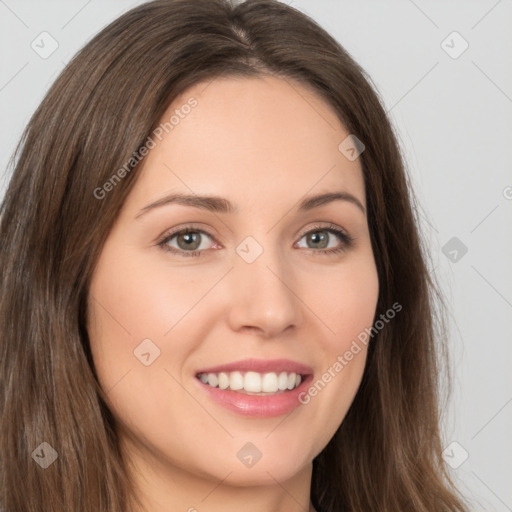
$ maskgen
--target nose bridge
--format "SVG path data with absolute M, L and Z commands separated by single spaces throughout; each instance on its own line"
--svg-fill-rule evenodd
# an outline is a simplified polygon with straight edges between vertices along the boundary
M 286 264 L 274 238 L 267 233 L 263 235 L 248 236 L 240 242 L 236 248 L 232 278 L 234 286 L 230 319 L 233 329 L 239 329 L 245 327 L 259 328 L 269 336 L 276 335 L 291 325 L 298 325 L 301 319 L 300 310 L 300 303 L 293 289 L 293 269 Z

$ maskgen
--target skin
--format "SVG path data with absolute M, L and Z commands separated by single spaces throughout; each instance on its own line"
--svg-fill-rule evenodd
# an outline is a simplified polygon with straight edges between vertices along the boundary
M 94 272 L 89 295 L 88 331 L 97 374 L 119 426 L 118 434 L 123 452 L 130 459 L 135 489 L 149 512 L 176 511 L 308 511 L 313 459 L 324 448 L 342 422 L 360 384 L 367 353 L 366 346 L 306 405 L 302 405 L 286 416 L 259 418 L 241 416 L 210 400 L 194 376 L 199 369 L 246 358 L 287 358 L 312 366 L 316 380 L 343 355 L 360 332 L 373 324 L 379 286 L 365 212 L 349 201 L 336 201 L 299 214 L 296 204 L 306 196 L 337 190 L 352 193 L 366 209 L 364 182 L 360 160 L 349 161 L 337 147 L 349 135 L 329 105 L 303 85 L 279 78 L 224 78 L 192 86 L 171 104 L 163 120 L 193 97 L 199 102 L 148 154 L 139 175 L 104 246 Z M 239 213 L 215 213 L 180 204 L 167 204 L 140 215 L 142 208 L 172 192 L 222 196 L 239 206 Z M 209 234 L 199 236 L 201 256 L 189 257 L 166 252 L 157 244 L 167 232 L 191 224 Z M 328 237 L 328 249 L 345 245 L 337 235 L 322 231 L 332 224 L 345 230 L 355 239 L 351 247 L 330 255 L 304 235 L 311 231 Z M 136 358 L 133 352 L 143 339 L 151 339 L 161 354 L 147 367 Z M 247 236 L 253 236 L 264 252 L 250 265 L 235 250 Z M 262 453 L 262 458 L 249 469 L 235 455 L 249 441 Z M 185 253 L 187 245 L 176 236 L 167 244 Z

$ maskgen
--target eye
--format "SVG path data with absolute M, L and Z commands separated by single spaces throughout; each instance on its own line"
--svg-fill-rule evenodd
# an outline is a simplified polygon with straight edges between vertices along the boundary
M 313 250 L 312 253 L 329 254 L 338 253 L 346 250 L 352 246 L 354 239 L 349 234 L 342 230 L 332 225 L 328 227 L 315 226 L 314 229 L 309 231 L 302 235 L 301 240 L 306 237 L 306 243 L 310 243 L 314 246 L 305 248 Z M 329 245 L 331 241 L 336 238 L 341 241 L 341 244 L 334 242 L 334 245 Z M 319 251 L 313 249 L 319 249 Z
M 212 238 L 209 234 L 202 230 L 191 227 L 186 228 L 172 233 L 159 243 L 158 244 L 163 250 L 188 257 L 189 256 L 200 256 L 205 249 L 202 238 L 205 236 L 211 239 Z M 178 247 L 174 247 L 169 243 L 176 238 L 176 243 Z
M 166 235 L 164 239 L 157 243 L 163 250 L 181 256 L 201 256 L 208 249 L 210 244 L 204 241 L 205 237 L 213 241 L 213 236 L 201 229 L 189 226 L 185 228 Z M 311 247 L 304 247 L 311 252 L 326 255 L 343 252 L 352 246 L 354 239 L 347 232 L 332 225 L 328 227 L 317 226 L 303 234 L 300 240 L 306 237 L 306 243 L 314 245 Z M 331 245 L 332 240 L 338 237 L 338 244 Z M 297 245 L 300 249 L 304 246 Z

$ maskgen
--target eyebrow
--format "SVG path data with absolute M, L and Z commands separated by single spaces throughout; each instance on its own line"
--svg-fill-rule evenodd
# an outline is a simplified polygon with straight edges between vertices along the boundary
M 175 193 L 166 196 L 144 207 L 135 218 L 138 218 L 149 211 L 170 204 L 179 204 L 193 207 L 216 213 L 232 214 L 239 212 L 239 208 L 225 198 L 214 196 L 189 195 L 180 193 Z M 335 201 L 344 201 L 356 205 L 366 216 L 366 211 L 364 207 L 357 197 L 347 192 L 338 191 L 334 192 L 326 193 L 311 196 L 302 200 L 297 209 L 302 212 L 311 210 Z

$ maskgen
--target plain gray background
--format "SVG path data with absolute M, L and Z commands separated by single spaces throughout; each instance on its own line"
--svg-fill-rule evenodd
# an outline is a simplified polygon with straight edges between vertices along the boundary
M 336 38 L 369 73 L 382 97 L 402 144 L 414 187 L 423 209 L 422 228 L 431 248 L 432 268 L 441 283 L 450 308 L 450 344 L 454 374 L 454 391 L 443 421 L 445 456 L 463 493 L 473 501 L 473 510 L 512 511 L 512 382 L 511 378 L 512 330 L 512 2 L 508 0 L 451 1 L 429 0 L 343 1 L 286 0 L 291 5 L 311 16 Z M 74 53 L 111 20 L 142 1 L 60 0 L 0 0 L 0 197 L 3 197 L 9 174 L 7 163 L 26 124 L 48 88 Z M 50 55 L 40 55 L 32 47 L 44 48 L 48 53 L 56 43 L 59 47 Z

